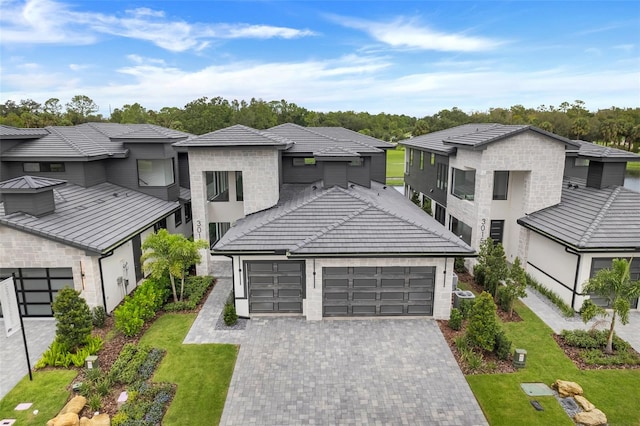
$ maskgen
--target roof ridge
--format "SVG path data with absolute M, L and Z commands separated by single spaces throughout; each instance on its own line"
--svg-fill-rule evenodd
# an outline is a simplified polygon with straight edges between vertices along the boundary
M 623 187 L 619 186 L 615 187 L 602 207 L 600 211 L 594 220 L 587 229 L 578 243 L 578 246 L 582 246 L 586 245 L 588 241 L 604 219 L 609 209 L 621 191 Z
M 374 207 L 368 204 L 357 209 L 348 215 L 337 220 L 335 222 L 319 231 L 315 234 L 307 238 L 302 242 L 297 244 L 294 248 L 289 251 L 294 252 L 304 247 L 308 244 L 318 239 L 333 230 L 358 216 L 367 210 L 368 210 Z

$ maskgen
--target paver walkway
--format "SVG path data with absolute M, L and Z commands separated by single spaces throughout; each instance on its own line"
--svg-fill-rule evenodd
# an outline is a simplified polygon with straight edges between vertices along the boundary
M 221 421 L 221 425 L 301 425 L 305 424 L 376 425 L 487 425 L 486 421 L 476 400 L 449 349 L 435 321 L 431 319 L 399 319 L 335 320 L 310 322 L 300 317 L 265 317 L 251 319 L 244 331 L 229 331 L 213 330 L 231 287 L 230 279 L 220 279 L 185 339 L 185 343 L 241 343 L 240 350 Z
M 555 306 L 537 292 L 527 289 L 527 296 L 521 300 L 541 319 L 556 333 L 560 333 L 564 329 L 570 330 L 577 329 L 583 329 L 588 330 L 594 325 L 595 320 L 588 323 L 584 324 L 578 315 L 571 318 L 564 317 Z M 623 339 L 630 343 L 635 350 L 640 352 L 640 311 L 635 310 L 630 312 L 630 322 L 626 325 L 622 325 L 617 319 L 615 327 L 616 333 Z M 597 328 L 608 327 L 609 321 L 608 320 Z
M 28 373 L 22 333 L 19 331 L 13 334 L 9 337 L 6 337 L 4 319 L 0 319 L 0 400 Z M 25 328 L 30 361 L 32 367 L 37 361 L 55 338 L 55 332 L 56 324 L 54 318 L 40 319 L 31 319 L 27 318 L 23 320 Z

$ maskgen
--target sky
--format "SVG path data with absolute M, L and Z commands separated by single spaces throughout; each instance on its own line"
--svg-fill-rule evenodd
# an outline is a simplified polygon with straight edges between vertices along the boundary
M 468 113 L 515 105 L 537 108 L 581 99 L 589 110 L 612 107 L 640 107 L 640 1 L 634 1 L 354 1 L 254 1 L 0 0 L 0 101 L 30 99 L 43 103 L 50 98 L 58 98 L 63 105 L 75 95 L 85 95 L 94 100 L 106 118 L 113 109 L 137 102 L 146 108 L 179 107 L 199 98 L 283 100 L 311 110 L 406 114 L 420 118 L 454 106 Z

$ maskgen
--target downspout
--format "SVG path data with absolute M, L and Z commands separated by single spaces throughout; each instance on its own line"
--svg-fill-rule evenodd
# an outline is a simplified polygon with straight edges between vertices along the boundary
M 575 271 L 574 282 L 572 294 L 571 307 L 575 312 L 575 300 L 577 293 L 578 280 L 580 264 L 581 264 L 581 254 L 570 251 L 569 248 L 565 247 L 565 252 L 573 254 L 577 256 L 576 270 Z
M 98 259 L 101 285 L 103 304 L 105 311 L 108 312 L 107 307 L 105 289 L 103 274 L 102 261 L 105 258 L 112 256 L 114 253 L 114 251 L 112 251 L 106 255 L 103 256 Z

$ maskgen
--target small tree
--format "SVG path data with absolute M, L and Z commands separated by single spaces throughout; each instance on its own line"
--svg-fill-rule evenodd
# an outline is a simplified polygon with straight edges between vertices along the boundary
M 495 341 L 495 337 L 499 330 L 499 326 L 496 314 L 496 306 L 491 295 L 486 292 L 482 292 L 476 299 L 471 311 L 467 328 L 466 336 L 470 343 L 477 347 L 490 351 L 494 351 Z
M 57 322 L 56 327 L 56 340 L 63 345 L 71 352 L 75 349 L 84 345 L 91 334 L 93 317 L 89 308 L 85 300 L 81 297 L 79 292 L 66 286 L 59 291 L 52 305 L 54 316 Z
M 624 259 L 614 259 L 611 268 L 603 269 L 599 270 L 595 275 L 587 281 L 583 288 L 583 292 L 597 295 L 606 299 L 612 311 L 612 315 L 605 352 L 609 354 L 613 353 L 613 339 L 616 317 L 620 316 L 620 321 L 623 325 L 629 323 L 629 313 L 632 299 L 640 296 L 640 281 L 631 281 L 630 274 L 630 266 L 631 262 Z M 597 306 L 589 300 L 586 300 L 581 311 L 582 318 L 585 323 L 592 319 L 598 315 L 606 316 L 609 314 L 602 308 Z
M 501 281 L 505 281 L 508 276 L 509 271 L 505 253 L 502 244 L 494 242 L 490 237 L 481 242 L 478 260 L 477 272 L 482 276 L 483 286 L 495 297 L 497 293 L 497 289 Z M 474 275 L 476 271 L 474 268 Z
M 509 314 L 509 316 L 512 316 L 513 306 L 514 301 L 518 298 L 526 296 L 526 274 L 520 263 L 520 259 L 516 257 L 513 264 L 510 269 L 505 285 L 501 290 L 504 296 Z
M 144 271 L 156 279 L 160 279 L 164 276 L 169 275 L 173 296 L 174 302 L 178 301 L 174 275 L 169 272 L 174 263 L 172 259 L 172 247 L 175 245 L 178 238 L 178 234 L 171 234 L 165 229 L 160 229 L 158 232 L 150 235 L 146 238 L 142 245 L 144 252 L 141 257 L 141 261 Z
M 203 240 L 197 240 L 193 241 L 186 238 L 180 234 L 171 247 L 172 263 L 169 269 L 170 274 L 181 280 L 179 300 L 183 299 L 185 279 L 189 268 L 202 260 L 198 250 L 209 247 L 207 242 Z

